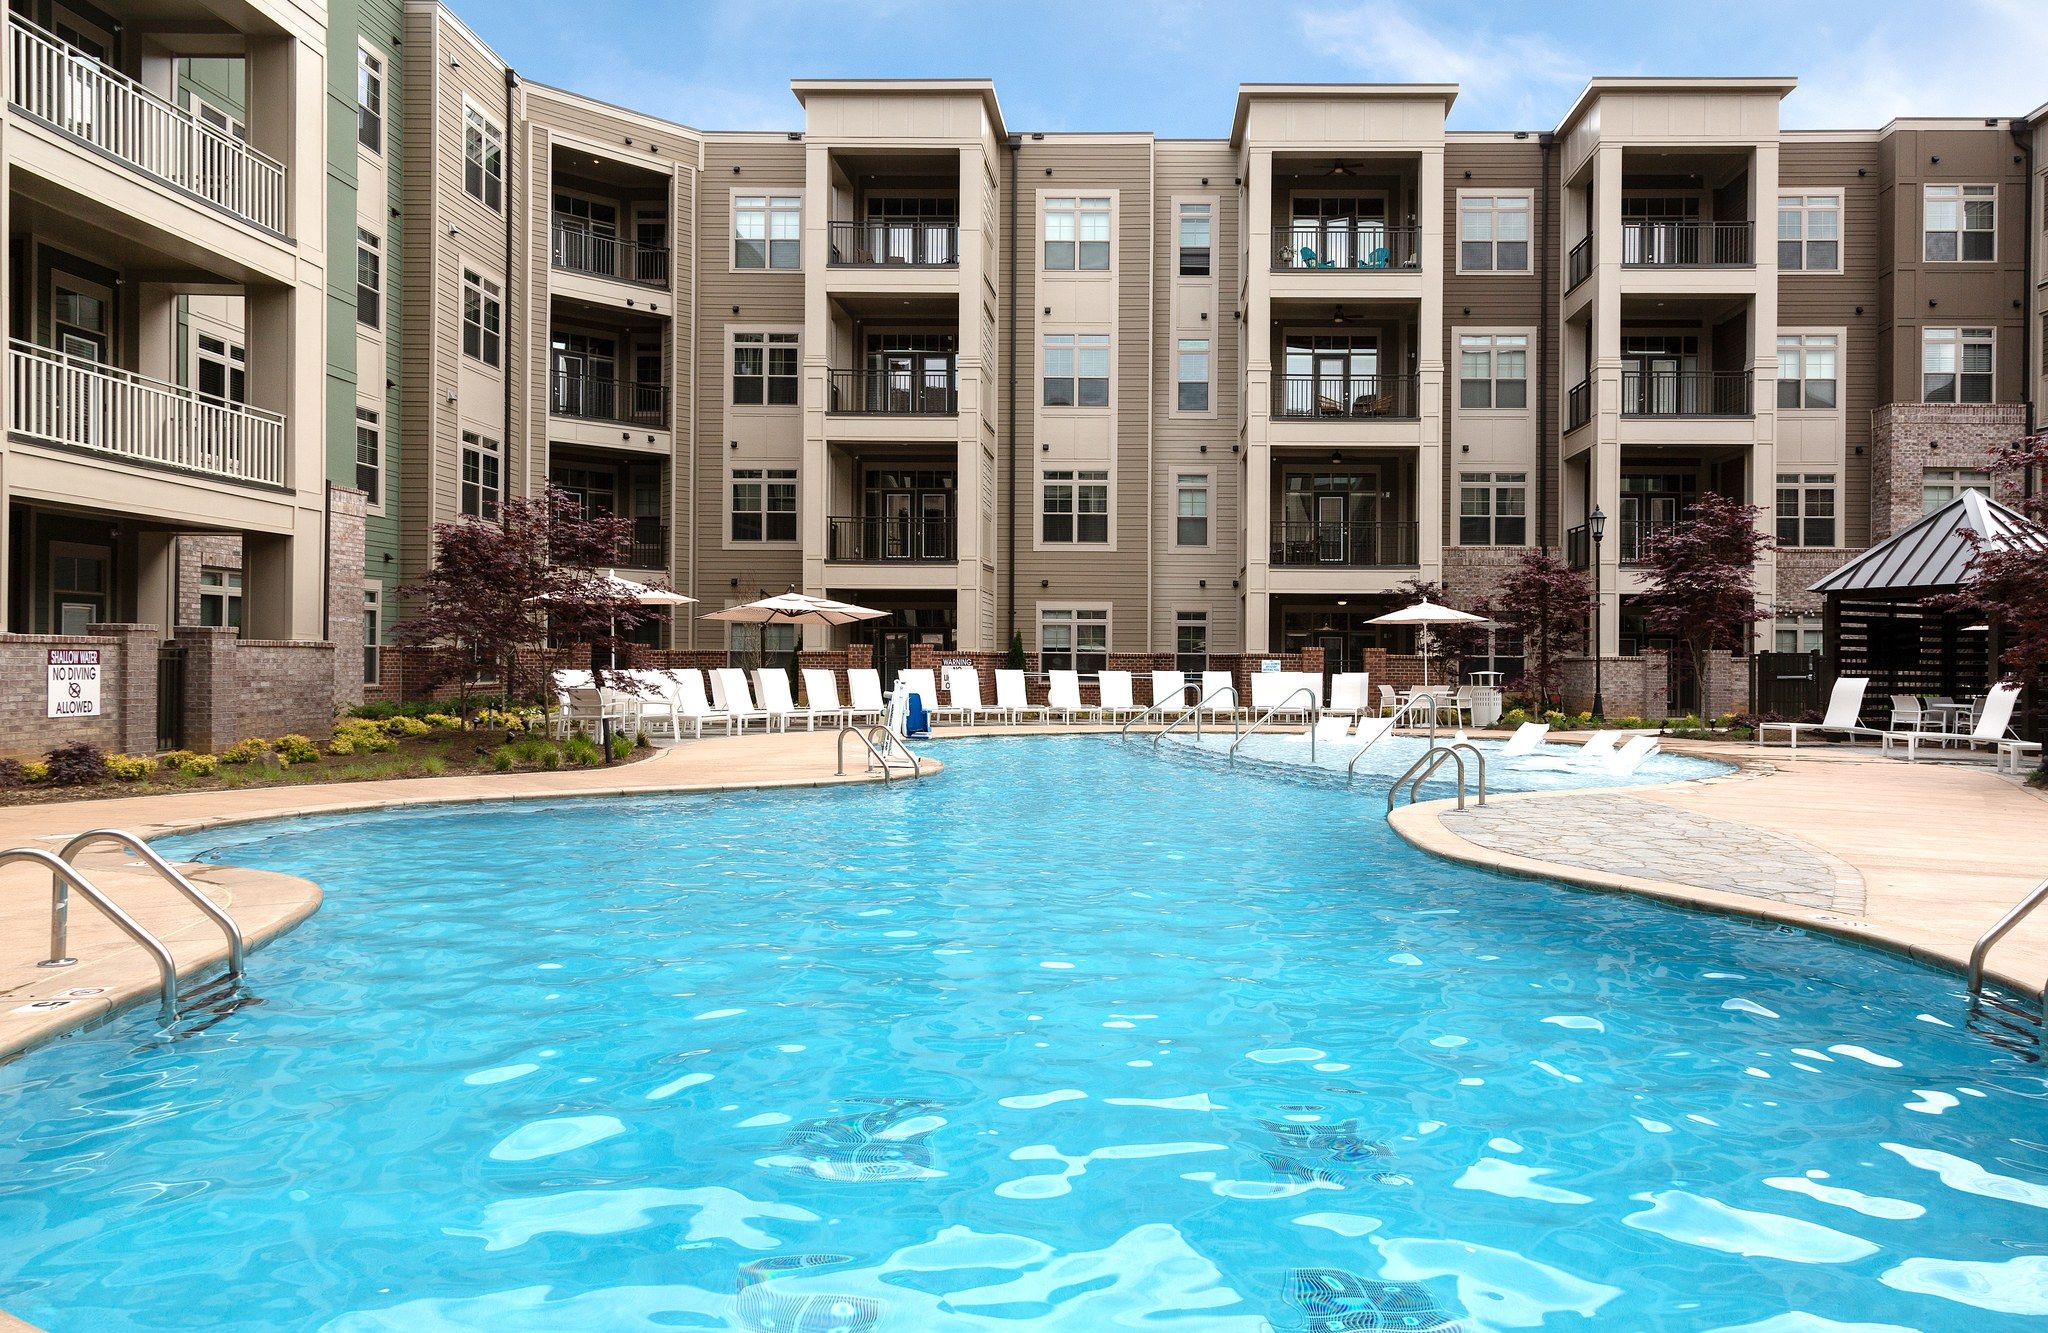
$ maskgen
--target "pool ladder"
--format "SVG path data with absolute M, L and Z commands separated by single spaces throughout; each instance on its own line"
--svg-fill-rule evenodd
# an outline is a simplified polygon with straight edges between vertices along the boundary
M 850 734 L 860 741 L 870 756 L 869 771 L 879 768 L 885 785 L 891 780 L 893 770 L 902 764 L 892 765 L 890 757 L 892 753 L 908 763 L 911 777 L 921 776 L 921 758 L 911 751 L 901 739 L 885 725 L 873 724 L 864 728 L 854 724 L 845 724 L 840 729 L 837 742 L 837 776 L 845 776 L 846 737 Z
M 1997 1026 L 2031 1039 L 2027 1046 L 2038 1059 L 2044 1041 L 2048 1041 L 2048 988 L 2044 988 L 2041 1004 L 2037 1009 L 2029 1009 L 1997 995 L 1986 993 L 1984 976 L 1986 959 L 1992 948 L 2033 911 L 2048 900 L 2048 879 L 2044 879 L 2024 898 L 2007 912 L 1978 939 L 1970 954 L 1967 979 L 1972 1017 L 1984 1014 Z M 2002 1045 L 2017 1048 L 2022 1045 L 2006 1035 L 1998 1034 L 1992 1037 Z
M 1477 807 L 1486 804 L 1486 762 L 1484 754 L 1470 741 L 1456 741 L 1433 746 L 1390 785 L 1387 794 L 1387 810 L 1389 814 L 1394 810 L 1404 783 L 1408 788 L 1408 799 L 1412 804 L 1416 799 L 1420 785 L 1431 777 L 1447 762 L 1455 762 L 1457 785 L 1457 809 L 1466 809 L 1467 772 L 1463 754 L 1469 753 L 1477 763 Z
M 1228 752 L 1228 758 L 1233 765 L 1238 750 L 1263 724 L 1282 712 L 1302 712 L 1307 720 L 1311 762 L 1314 761 L 1317 742 L 1316 725 L 1321 717 L 1322 711 L 1318 691 L 1307 686 L 1301 686 L 1290 692 L 1287 696 L 1260 715 L 1235 739 Z M 1291 707 L 1295 700 L 1306 696 L 1310 705 L 1305 709 L 1295 709 Z
M 159 974 L 159 1020 L 168 1025 L 192 1007 L 214 1004 L 240 987 L 244 974 L 245 942 L 233 919 L 137 835 L 122 830 L 103 828 L 79 833 L 54 854 L 37 848 L 18 848 L 0 852 L 0 865 L 27 863 L 47 868 L 53 881 L 49 958 L 37 965 L 46 968 L 69 967 L 79 960 L 69 955 L 69 899 L 73 892 L 86 899 L 154 960 Z M 86 847 L 101 842 L 112 842 L 140 860 L 221 929 L 229 947 L 226 972 L 179 992 L 176 963 L 168 948 L 80 870 L 75 860 Z

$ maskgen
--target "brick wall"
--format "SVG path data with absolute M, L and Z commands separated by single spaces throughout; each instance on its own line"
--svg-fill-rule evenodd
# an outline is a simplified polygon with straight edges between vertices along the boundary
M 1666 653 L 1651 651 L 1636 657 L 1612 657 L 1601 660 L 1600 683 L 1604 713 L 1607 718 L 1634 716 L 1658 721 L 1677 714 L 1669 698 L 1669 664 Z M 1709 668 L 1710 702 L 1704 714 L 1710 718 L 1748 710 L 1749 661 L 1724 652 L 1714 652 Z M 1569 657 L 1558 660 L 1564 711 L 1574 713 L 1591 710 L 1594 693 L 1594 666 L 1590 657 Z
M 1765 588 L 1758 591 L 1770 596 L 1770 606 L 1781 616 L 1820 615 L 1823 608 L 1821 595 L 1808 591 L 1811 585 L 1855 556 L 1858 552 L 1839 549 L 1779 548 L 1776 553 L 1777 564 L 1775 593 Z
M 363 612 L 366 495 L 364 491 L 328 484 L 329 513 L 328 567 L 328 637 L 331 642 L 332 693 L 335 704 L 345 707 L 363 700 L 362 660 L 364 643 Z
M 1873 414 L 1871 476 L 1871 539 L 1874 545 L 1921 518 L 1923 471 L 1932 468 L 1989 469 L 1992 448 L 2024 436 L 2024 406 L 2016 404 L 1942 404 L 1894 403 L 1879 407 Z M 2017 476 L 1998 479 L 1993 495 L 2004 503 L 2017 504 L 2020 495 Z
M 194 750 L 219 750 L 246 738 L 298 733 L 318 738 L 327 733 L 333 719 L 334 644 L 321 642 L 242 640 L 229 628 L 180 626 L 176 640 L 185 647 L 185 744 Z
M 208 568 L 240 570 L 242 566 L 242 545 L 240 536 L 232 534 L 206 533 L 182 535 L 177 540 L 177 623 L 195 625 L 201 623 L 200 599 L 202 570 Z
M 38 757 L 54 747 L 84 741 L 110 752 L 154 752 L 157 731 L 156 688 L 159 637 L 152 625 L 102 624 L 92 636 L 0 634 L 0 722 L 0 754 L 18 758 Z M 100 651 L 100 715 L 61 719 L 48 717 L 48 651 L 81 648 Z

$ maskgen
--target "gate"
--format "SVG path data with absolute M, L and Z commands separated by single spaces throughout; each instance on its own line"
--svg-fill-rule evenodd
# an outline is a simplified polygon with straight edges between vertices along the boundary
M 185 747 L 186 727 L 185 703 L 186 695 L 186 646 L 172 641 L 160 644 L 157 667 L 157 749 L 162 750 L 180 749 Z
M 1758 652 L 1751 657 L 1751 711 L 1762 717 L 1794 720 L 1822 709 L 1827 683 L 1823 680 L 1824 670 L 1821 653 L 1815 651 L 1806 653 Z

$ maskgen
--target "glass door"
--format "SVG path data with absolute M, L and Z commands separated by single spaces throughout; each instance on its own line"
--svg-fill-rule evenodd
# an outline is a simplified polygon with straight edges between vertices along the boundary
M 885 559 L 900 560 L 912 558 L 913 552 L 911 537 L 912 493 L 906 490 L 883 491 L 881 498 L 882 553 Z

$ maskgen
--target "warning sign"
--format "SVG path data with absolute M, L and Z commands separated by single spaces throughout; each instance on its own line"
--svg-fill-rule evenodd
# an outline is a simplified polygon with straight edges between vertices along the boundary
M 100 715 L 101 654 L 99 649 L 49 649 L 47 655 L 48 718 L 92 717 Z

